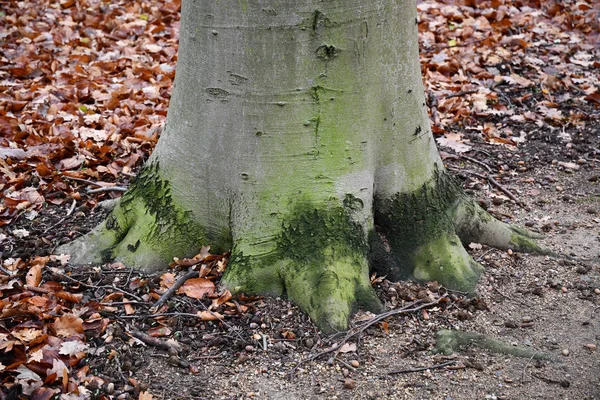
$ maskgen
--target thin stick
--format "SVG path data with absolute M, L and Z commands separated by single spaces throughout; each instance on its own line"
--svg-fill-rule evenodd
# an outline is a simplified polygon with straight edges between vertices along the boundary
M 442 97 L 443 99 L 447 99 L 455 97 L 461 97 L 465 95 L 477 93 L 478 91 L 478 89 L 474 89 L 476 90 L 467 90 L 459 92 Z
M 75 208 L 76 204 L 76 200 L 74 199 L 73 198 L 73 202 L 71 206 L 67 212 L 67 216 L 70 216 L 73 212 Z M 61 222 L 62 224 L 62 221 Z
M 91 289 L 106 288 L 110 288 L 120 292 L 129 296 L 140 302 L 143 302 L 143 299 L 136 295 L 132 293 L 117 287 L 114 285 L 108 285 L 96 286 L 87 284 L 71 277 L 67 275 L 54 271 L 53 274 L 59 277 L 63 278 L 80 285 L 85 288 Z
M 468 170 L 462 170 L 455 168 L 447 168 L 453 171 L 460 172 L 465 172 L 474 176 L 484 179 L 488 180 L 489 183 L 496 187 L 507 195 L 511 199 L 520 206 L 524 207 L 525 205 L 515 196 L 506 188 L 503 186 L 490 175 L 484 175 Z M 463 157 L 465 156 L 460 156 Z
M 187 273 L 179 278 L 153 305 L 150 310 L 153 312 L 157 311 L 168 299 L 172 297 L 175 292 L 189 279 L 199 276 L 199 272 L 195 270 L 190 269 Z
M 422 367 L 411 369 L 399 370 L 388 372 L 388 375 L 399 374 L 409 373 L 420 372 L 427 370 L 437 369 L 445 367 L 451 365 L 455 364 L 457 362 L 455 360 L 451 360 L 440 364 L 437 364 L 432 366 Z
M 127 188 L 126 187 L 116 186 L 109 186 L 105 187 L 100 187 L 96 189 L 88 189 L 87 192 L 89 194 L 93 194 L 97 193 L 115 191 L 122 192 L 126 192 Z
M 328 349 L 314 355 L 297 363 L 295 367 L 289 372 L 289 380 L 293 379 L 294 372 L 302 365 L 306 363 L 333 352 L 337 352 L 347 341 L 353 337 L 358 335 L 374 324 L 382 320 L 391 316 L 410 313 L 439 303 L 443 299 L 447 299 L 446 297 L 442 297 L 436 301 L 422 304 L 422 300 L 418 300 L 402 308 L 377 315 L 364 323 L 353 328 L 347 333 L 343 340 L 336 345 Z
M 530 364 L 534 357 L 537 353 L 533 353 L 531 357 L 529 359 L 527 363 L 523 369 L 522 372 L 521 378 L 520 380 L 522 384 L 525 376 L 526 370 Z
M 167 342 L 151 336 L 141 331 L 134 330 L 129 332 L 132 336 L 138 339 L 147 344 L 167 351 L 172 354 L 181 352 L 184 348 L 176 342 Z
M 492 170 L 492 168 L 488 165 L 485 163 L 474 158 L 468 156 L 460 155 L 460 157 L 464 159 L 477 164 L 483 167 L 489 172 L 493 171 Z
M 62 175 L 62 177 L 66 179 L 71 180 L 82 183 L 84 183 L 96 186 L 102 186 L 101 184 L 85 179 L 73 177 L 65 175 Z
M 491 183 L 503 192 L 510 198 L 518 204 L 522 206 L 524 205 L 522 202 L 507 189 L 499 183 L 492 177 L 488 175 L 488 181 Z

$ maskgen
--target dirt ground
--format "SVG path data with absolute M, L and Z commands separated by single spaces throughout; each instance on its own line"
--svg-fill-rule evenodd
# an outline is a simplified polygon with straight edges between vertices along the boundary
M 349 340 L 343 351 L 329 353 L 301 365 L 290 375 L 297 363 L 323 352 L 342 339 L 343 335 L 324 337 L 297 308 L 283 299 L 237 299 L 249 308 L 243 313 L 226 317 L 226 325 L 218 322 L 200 322 L 183 314 L 196 301 L 177 295 L 168 303 L 175 314 L 165 323 L 174 332 L 170 337 L 186 347 L 178 355 L 134 340 L 125 332 L 144 330 L 156 325 L 145 309 L 129 316 L 121 312 L 105 314 L 112 319 L 103 337 L 87 338 L 92 347 L 87 363 L 104 384 L 91 391 L 95 398 L 138 398 L 141 390 L 163 399 L 600 399 L 600 361 L 597 349 L 600 339 L 600 241 L 599 130 L 591 124 L 587 129 L 570 131 L 571 141 L 563 142 L 532 135 L 520 147 L 494 146 L 472 139 L 473 150 L 458 156 L 442 153 L 450 169 L 463 180 L 464 188 L 496 217 L 544 234 L 541 244 L 564 256 L 556 257 L 513 253 L 471 245 L 472 256 L 486 267 L 476 298 L 468 299 L 458 293 L 449 293 L 434 283 L 418 284 L 409 282 L 393 283 L 381 278 L 376 284 L 379 295 L 392 311 L 421 298 L 424 302 L 446 296 L 444 302 L 417 312 L 390 317 Z M 521 358 L 471 346 L 449 355 L 432 354 L 436 341 L 435 332 L 442 328 L 484 334 L 507 343 L 547 355 L 550 359 Z M 84 233 L 103 216 L 98 210 L 80 210 L 63 221 L 60 208 L 48 208 L 35 221 L 19 220 L 15 226 L 50 235 L 52 246 L 76 232 Z M 133 276 L 157 283 L 158 276 L 144 276 L 135 271 L 68 267 L 71 277 L 97 283 L 123 284 Z M 22 257 L 50 252 L 51 248 L 34 235 L 5 249 L 5 257 Z M 523 206 L 508 198 L 502 191 L 474 174 L 485 174 L 487 166 L 504 172 L 500 182 Z M 352 323 L 358 325 L 369 316 L 359 312 Z M 87 291 L 90 300 L 102 298 L 103 293 Z M 512 126 L 513 132 L 528 131 L 528 126 Z

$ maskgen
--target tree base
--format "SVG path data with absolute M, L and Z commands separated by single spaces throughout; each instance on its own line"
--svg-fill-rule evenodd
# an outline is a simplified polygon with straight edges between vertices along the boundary
M 332 199 L 324 201 L 296 200 L 287 212 L 278 212 L 280 228 L 271 235 L 257 235 L 253 232 L 230 232 L 208 239 L 205 234 L 210 229 L 197 223 L 192 213 L 183 209 L 171 195 L 171 184 L 161 176 L 158 164 L 151 164 L 141 171 L 138 177 L 104 223 L 86 236 L 59 248 L 58 252 L 71 254 L 73 263 L 98 263 L 114 260 L 145 270 L 157 270 L 167 265 L 174 256 L 183 257 L 194 255 L 204 243 L 227 251 L 233 245 L 232 255 L 222 283 L 233 291 L 286 297 L 301 307 L 321 329 L 330 332 L 346 329 L 349 317 L 356 307 L 377 311 L 382 309 L 369 280 L 370 268 L 391 280 L 414 279 L 421 281 L 436 281 L 448 288 L 473 294 L 477 282 L 483 270 L 466 252 L 464 244 L 476 242 L 503 249 L 544 253 L 527 231 L 511 227 L 491 217 L 464 194 L 456 182 L 445 173 L 436 172 L 434 178 L 412 193 L 399 193 L 385 199 L 374 198 L 374 231 L 357 222 L 356 213 L 362 206 L 363 202 Z M 256 238 L 270 237 L 268 241 L 261 241 Z M 263 215 L 252 218 L 271 218 Z

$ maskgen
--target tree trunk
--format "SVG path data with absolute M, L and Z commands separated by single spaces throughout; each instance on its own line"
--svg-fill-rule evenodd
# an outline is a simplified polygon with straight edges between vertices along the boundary
M 411 278 L 435 280 L 454 289 L 471 291 L 482 269 L 465 252 L 460 239 L 520 250 L 536 250 L 536 245 L 523 234 L 490 217 L 462 194 L 460 187 L 445 173 L 430 129 L 421 78 L 418 52 L 416 4 L 414 0 L 291 1 L 183 0 L 179 59 L 167 123 L 156 149 L 114 211 L 94 232 L 58 250 L 72 254 L 74 262 L 99 262 L 113 259 L 147 270 L 162 268 L 174 257 L 194 255 L 203 243 L 223 251 L 233 249 L 223 284 L 239 292 L 286 295 L 306 311 L 324 330 L 345 329 L 353 305 L 377 310 L 379 303 L 369 282 L 369 266 L 392 279 Z

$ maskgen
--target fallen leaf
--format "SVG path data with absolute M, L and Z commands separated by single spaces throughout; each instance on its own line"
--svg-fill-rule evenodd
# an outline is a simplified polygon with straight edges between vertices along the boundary
M 357 349 L 357 347 L 355 343 L 344 343 L 337 352 L 342 353 L 355 352 Z
M 186 281 L 178 291 L 177 293 L 186 295 L 191 298 L 200 299 L 208 294 L 214 294 L 215 286 L 213 282 L 207 279 L 203 278 L 193 278 Z
M 171 329 L 165 326 L 159 326 L 151 328 L 150 328 L 145 332 L 149 335 L 153 337 L 161 337 L 170 336 L 172 332 Z
M 42 279 L 42 271 L 43 265 L 37 264 L 30 268 L 26 276 L 26 285 L 34 287 L 38 287 Z
M 79 353 L 83 353 L 88 351 L 89 347 L 87 344 L 80 341 L 68 341 L 62 343 L 60 347 L 59 354 L 71 356 L 75 356 Z
M 144 392 L 140 392 L 138 399 L 139 400 L 151 400 L 153 399 L 153 395 L 149 392 L 145 391 Z
M 64 337 L 69 337 L 73 336 L 78 337 L 83 337 L 83 320 L 73 314 L 68 314 L 56 319 L 53 323 L 49 324 L 52 329 L 56 335 Z
M 197 314 L 200 318 L 200 319 L 204 321 L 208 321 L 223 320 L 224 318 L 222 315 L 216 312 L 204 311 L 199 311 L 201 312 L 197 312 Z

